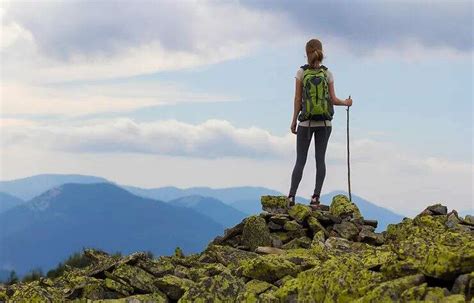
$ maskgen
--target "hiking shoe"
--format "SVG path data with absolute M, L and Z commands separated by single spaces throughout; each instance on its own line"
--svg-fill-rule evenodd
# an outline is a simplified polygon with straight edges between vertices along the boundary
M 295 197 L 291 195 L 290 194 L 287 198 L 287 206 L 290 207 L 295 205 Z
M 310 206 L 314 208 L 318 208 L 320 204 L 319 197 L 319 195 L 313 194 L 311 198 L 310 205 Z

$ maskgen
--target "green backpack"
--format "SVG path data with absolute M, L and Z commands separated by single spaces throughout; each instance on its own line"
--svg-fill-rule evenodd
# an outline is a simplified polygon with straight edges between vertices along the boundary
M 330 99 L 328 82 L 329 80 L 326 71 L 328 68 L 323 65 L 321 65 L 316 69 L 309 68 L 308 63 L 300 67 L 303 69 L 303 75 L 302 80 L 303 84 L 302 101 L 302 108 L 298 118 L 299 121 L 312 120 L 319 121 L 332 120 L 334 113 L 334 108 Z

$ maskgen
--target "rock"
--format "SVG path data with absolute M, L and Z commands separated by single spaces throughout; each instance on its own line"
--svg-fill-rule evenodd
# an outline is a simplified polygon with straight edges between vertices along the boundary
M 156 277 L 161 277 L 167 274 L 171 274 L 174 270 L 175 265 L 169 260 L 168 260 L 164 258 L 161 258 L 157 260 L 144 259 L 146 260 L 138 260 L 136 266 L 155 276 Z
M 265 281 L 271 283 L 276 281 L 287 275 L 295 276 L 298 271 L 298 267 L 294 264 L 281 257 L 278 255 L 267 255 L 261 257 L 249 260 L 243 262 L 242 267 L 242 271 L 243 275 L 249 278 Z
M 324 211 L 325 212 L 321 211 L 315 210 L 317 211 L 312 211 L 311 216 L 315 218 L 325 227 L 326 227 L 331 224 L 336 223 L 340 223 L 341 221 L 341 219 L 332 215 L 328 212 Z
M 291 218 L 295 219 L 298 223 L 303 223 L 306 218 L 311 214 L 311 210 L 309 206 L 304 205 L 300 204 L 297 204 L 295 205 L 289 209 L 288 214 L 289 214 Z
M 228 273 L 225 272 L 211 277 L 203 278 L 200 282 L 189 287 L 182 297 L 179 302 L 227 302 L 235 300 L 239 293 L 245 292 L 245 285 L 243 280 Z
M 446 215 L 447 213 L 447 207 L 440 204 L 434 204 L 436 205 L 432 205 L 426 208 L 428 210 L 434 215 Z
M 463 218 L 463 223 L 467 224 L 472 225 L 474 226 L 474 216 L 470 215 L 466 215 L 464 219 Z
M 374 287 L 383 281 L 383 276 L 379 273 L 365 269 L 363 263 L 356 257 L 348 255 L 342 255 L 339 257 L 330 257 L 327 261 L 323 262 L 308 270 L 300 272 L 296 277 L 285 282 L 275 293 L 276 297 L 282 302 L 352 302 L 356 298 L 364 294 L 360 290 L 371 286 Z
M 241 250 L 227 246 L 214 245 L 210 245 L 203 253 L 200 257 L 200 262 L 211 263 L 219 263 L 223 265 L 228 267 L 232 267 L 232 265 L 236 265 L 243 261 L 255 258 L 259 256 L 257 253 L 251 252 Z
M 280 240 L 282 244 L 289 242 L 292 238 L 290 236 L 287 232 L 277 232 L 270 234 L 273 236 L 271 237 L 276 237 Z
M 450 295 L 448 290 L 444 288 L 436 287 L 426 287 L 426 292 L 423 299 L 428 302 L 442 302 L 446 297 Z
M 330 212 L 333 216 L 342 217 L 340 218 L 351 216 L 349 217 L 358 218 L 362 218 L 362 217 L 358 208 L 355 204 L 350 201 L 349 200 L 345 195 L 340 194 L 333 197 L 332 202 L 330 206 Z
M 250 280 L 250 281 L 246 283 L 245 288 L 247 292 L 250 292 L 256 294 L 260 294 L 273 287 L 273 285 L 267 282 L 259 280 Z
M 14 291 L 7 302 L 59 302 L 63 301 L 63 294 L 59 290 L 52 288 L 46 288 L 39 286 L 39 281 L 35 281 L 28 284 L 22 285 L 18 285 Z
M 328 231 L 324 228 L 322 224 L 320 224 L 319 220 L 312 216 L 311 216 L 307 218 L 307 223 L 313 234 L 318 232 L 321 231 L 323 232 L 326 237 L 330 236 L 329 235 Z
M 273 247 L 256 247 L 258 248 L 254 251 L 257 253 L 262 254 L 283 254 L 285 251 L 281 249 Z
M 286 212 L 287 206 L 287 197 L 285 196 L 275 196 L 267 195 L 265 196 L 261 196 L 261 199 L 262 209 L 270 213 L 282 213 Z
M 365 220 L 364 218 L 363 223 L 365 225 L 372 226 L 373 228 L 377 228 L 378 224 L 378 221 L 376 220 Z
M 394 301 L 396 302 L 401 301 L 402 295 L 406 290 L 418 285 L 422 284 L 425 280 L 424 275 L 420 274 L 403 277 L 397 279 L 384 282 L 374 288 L 365 294 L 360 300 L 362 302 L 370 302 L 375 301 L 379 302 L 388 301 Z M 420 298 L 416 298 L 417 300 L 422 299 Z
M 220 242 L 216 242 L 215 244 L 220 244 L 231 238 L 232 238 L 242 233 L 245 222 L 245 220 L 241 220 L 243 221 L 231 228 L 226 229 L 222 238 L 221 236 Z
M 288 214 L 275 214 L 269 218 L 269 221 L 271 221 L 279 225 L 281 225 L 283 226 L 290 218 Z
M 470 217 L 461 219 L 454 210 L 445 214 L 442 205 L 431 206 L 414 218 L 404 218 L 401 223 L 389 225 L 383 233 L 375 233 L 376 220 L 364 220 L 355 205 L 342 195 L 333 198 L 329 211 L 311 210 L 308 206 L 299 204 L 291 208 L 279 208 L 278 199 L 270 199 L 267 207 L 278 212 L 266 212 L 247 218 L 212 241 L 203 252 L 185 256 L 180 249 L 176 254 L 152 259 L 145 253 L 139 252 L 126 256 L 112 256 L 102 251 L 90 249 L 84 253 L 90 265 L 80 268 L 68 265 L 58 278 L 41 277 L 38 281 L 0 285 L 0 301 L 14 302 L 133 302 L 462 302 L 471 300 L 474 289 L 474 225 L 469 223 Z
M 242 244 L 248 247 L 250 251 L 254 251 L 258 246 L 267 246 L 271 245 L 271 241 L 270 234 L 269 230 L 264 219 L 258 216 L 250 216 L 245 222 L 242 234 Z
M 302 237 L 294 239 L 287 243 L 282 246 L 283 249 L 289 249 L 304 248 L 308 248 L 311 246 L 312 240 L 309 238 L 305 236 L 303 237 Z
M 288 221 L 284 224 L 283 228 L 287 231 L 294 231 L 302 229 L 303 227 L 295 221 L 291 220 L 293 221 Z
M 387 229 L 385 240 L 387 244 L 392 245 L 402 260 L 410 260 L 416 270 L 418 269 L 427 276 L 435 278 L 448 280 L 453 279 L 459 275 L 474 271 L 474 237 L 472 234 L 456 230 L 449 229 L 445 226 L 446 216 L 421 216 L 419 215 L 412 220 L 408 219 L 398 224 L 390 224 Z
M 351 241 L 348 240 L 344 238 L 338 237 L 328 237 L 325 242 L 325 246 L 331 249 L 345 251 L 350 251 L 352 250 L 352 246 Z
M 461 275 L 456 278 L 452 287 L 451 293 L 456 294 L 461 294 L 465 296 L 467 300 L 472 300 L 470 299 L 474 297 L 474 272 L 469 273 Z
M 117 292 L 125 296 L 129 296 L 133 293 L 134 289 L 134 288 L 126 284 L 121 283 L 110 278 L 106 278 L 104 282 L 105 282 L 105 285 L 107 288 Z
M 282 229 L 283 227 L 283 226 L 276 223 L 272 221 L 271 221 L 267 223 L 268 227 L 271 231 L 277 231 Z
M 370 229 L 364 228 L 359 232 L 358 237 L 358 241 L 367 243 L 373 245 L 382 245 L 384 242 L 384 238 L 382 234 L 373 232 Z
M 304 228 L 300 229 L 291 231 L 288 231 L 287 234 L 291 240 L 292 239 L 303 237 L 308 235 L 308 229 Z
M 184 292 L 188 290 L 194 284 L 191 280 L 179 278 L 175 276 L 171 275 L 167 275 L 163 277 L 156 279 L 154 284 L 170 298 L 173 300 L 179 300 L 183 296 Z
M 274 234 L 271 234 L 271 238 L 272 244 L 271 246 L 277 248 L 282 248 L 280 247 L 284 244 L 283 243 L 279 237 Z
M 450 213 L 447 218 L 446 222 L 445 223 L 446 226 L 451 229 L 456 228 L 457 228 L 460 223 L 461 223 L 461 219 L 457 216 L 457 213 Z
M 312 242 L 312 244 L 315 244 L 315 242 L 319 242 L 324 243 L 326 239 L 326 235 L 325 235 L 324 231 L 320 230 L 321 231 L 316 232 L 314 235 Z
M 112 273 L 112 275 L 119 278 L 123 281 L 128 285 L 129 285 L 135 289 L 140 292 L 152 292 L 159 289 L 153 285 L 155 277 L 149 273 L 139 267 L 131 266 L 127 264 L 122 264 L 116 268 Z
M 355 224 L 345 221 L 339 224 L 335 224 L 333 228 L 333 230 L 337 232 L 341 237 L 349 240 L 353 240 L 358 236 L 359 232 L 359 231 Z

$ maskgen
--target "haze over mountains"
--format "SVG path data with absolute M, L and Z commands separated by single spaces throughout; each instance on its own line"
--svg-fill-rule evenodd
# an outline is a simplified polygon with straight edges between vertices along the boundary
M 283 195 L 280 192 L 262 187 L 241 187 L 221 188 L 197 187 L 182 189 L 175 187 L 165 187 L 149 189 L 117 184 L 100 177 L 79 175 L 44 174 L 15 180 L 0 182 L 0 188 L 3 192 L 0 196 L 0 270 L 16 270 L 20 275 L 38 267 L 48 270 L 74 252 L 79 251 L 84 247 L 93 247 L 102 249 L 111 253 L 118 251 L 129 253 L 136 251 L 150 251 L 157 255 L 170 255 L 178 245 L 187 253 L 203 250 L 206 244 L 226 228 L 235 225 L 248 215 L 260 212 L 260 196 L 265 195 Z M 379 218 L 379 230 L 384 230 L 387 224 L 398 222 L 404 217 L 354 195 L 353 200 L 360 208 L 364 216 Z M 323 202 L 329 204 L 331 197 L 341 192 L 332 192 L 321 197 Z M 308 202 L 307 198 L 297 197 L 299 202 Z

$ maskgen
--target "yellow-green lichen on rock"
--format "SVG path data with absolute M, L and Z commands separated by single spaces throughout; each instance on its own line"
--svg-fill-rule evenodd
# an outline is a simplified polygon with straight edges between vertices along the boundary
M 245 224 L 243 228 L 242 237 L 243 244 L 248 247 L 250 251 L 254 251 L 258 246 L 268 246 L 271 244 L 271 240 L 269 228 L 267 227 L 265 219 L 259 216 L 252 216 L 246 219 Z
M 425 277 L 421 274 L 417 274 L 415 275 L 407 276 L 403 277 L 393 280 L 382 282 L 356 301 L 354 301 L 358 303 L 373 302 L 398 302 L 402 300 L 402 295 L 405 291 L 421 284 L 425 281 Z M 412 288 L 411 293 L 404 293 L 407 297 L 415 295 L 419 295 L 420 289 L 417 289 L 416 294 Z M 422 299 L 419 296 L 416 300 Z
M 383 277 L 380 273 L 371 271 L 364 268 L 364 264 L 356 257 L 346 254 L 338 257 L 333 257 L 308 270 L 299 273 L 296 278 L 289 280 L 280 288 L 274 293 L 280 300 L 285 301 L 293 298 L 300 302 L 325 302 L 352 302 L 354 298 L 359 297 L 359 288 L 370 286 L 374 286 L 383 281 Z
M 261 203 L 262 207 L 264 210 L 269 209 L 267 210 L 278 209 L 283 209 L 287 207 L 287 198 L 284 196 L 279 196 L 263 195 L 265 196 L 261 196 Z
M 233 302 L 237 296 L 245 290 L 244 280 L 229 273 L 224 273 L 217 275 L 204 278 L 200 282 L 189 287 L 179 301 L 180 302 Z
M 85 268 L 68 267 L 58 278 L 42 278 L 38 281 L 0 286 L 0 299 L 9 302 L 68 302 L 83 303 L 98 302 L 119 303 L 164 302 L 344 302 L 470 302 L 474 293 L 474 226 L 470 221 L 459 218 L 454 210 L 450 212 L 442 205 L 429 206 L 419 215 L 388 226 L 387 231 L 376 233 L 376 220 L 363 220 L 357 207 L 341 194 L 334 197 L 328 211 L 326 206 L 314 211 L 307 205 L 298 204 L 291 208 L 286 207 L 286 197 L 272 196 L 262 197 L 262 204 L 267 211 L 245 219 L 212 241 L 203 252 L 184 256 L 179 249 L 174 255 L 151 258 L 141 251 L 127 256 L 111 256 L 104 252 L 90 249 L 83 252 L 93 262 Z
M 468 273 L 474 270 L 474 237 L 473 233 L 459 231 L 450 229 L 444 225 L 446 217 L 442 216 L 418 215 L 414 220 L 405 220 L 401 223 L 397 224 L 389 225 L 386 235 L 387 243 L 391 247 L 401 260 L 407 260 L 413 270 L 419 270 L 428 276 L 441 279 L 452 279 L 457 276 L 464 273 Z
M 311 213 L 311 211 L 310 207 L 305 205 L 299 204 L 298 203 L 293 206 L 294 207 L 289 208 L 288 213 L 289 214 L 291 218 L 295 219 L 298 223 L 302 223 Z
M 27 303 L 56 302 L 61 302 L 63 299 L 63 294 L 57 289 L 49 287 L 42 287 L 38 281 L 34 281 L 27 284 L 17 286 L 13 295 L 7 300 L 8 302 L 23 303 Z
M 362 216 L 358 208 L 354 203 L 349 200 L 347 196 L 340 194 L 333 197 L 332 202 L 330 206 L 330 213 L 335 216 L 340 217 L 351 216 L 355 218 L 362 218 Z
M 166 275 L 166 276 L 156 279 L 154 283 L 159 289 L 161 291 L 166 294 L 169 298 L 173 300 L 177 300 L 181 298 L 184 293 L 195 283 L 188 279 L 180 278 L 173 275 Z
M 296 275 L 299 270 L 299 267 L 293 263 L 285 259 L 284 255 L 266 255 L 258 258 L 247 260 L 242 263 L 242 274 L 249 278 L 260 280 L 268 282 L 274 282 L 285 276 L 290 275 Z

